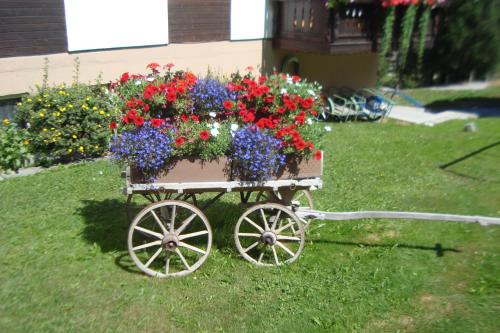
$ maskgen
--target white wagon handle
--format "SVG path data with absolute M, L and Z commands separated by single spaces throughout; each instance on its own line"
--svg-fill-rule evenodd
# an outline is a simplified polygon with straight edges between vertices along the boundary
M 500 218 L 494 217 L 447 214 L 412 212 L 384 211 L 369 211 L 347 212 L 328 212 L 313 210 L 305 210 L 292 206 L 292 209 L 299 218 L 302 218 L 339 221 L 344 220 L 350 220 L 374 218 L 380 219 L 384 218 L 393 219 L 413 219 L 420 220 L 443 221 L 470 223 L 478 223 L 482 226 L 496 225 L 500 225 Z

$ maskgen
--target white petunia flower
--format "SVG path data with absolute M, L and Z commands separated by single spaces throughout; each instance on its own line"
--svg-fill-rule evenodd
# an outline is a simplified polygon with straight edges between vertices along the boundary
M 216 113 L 214 112 L 209 112 L 209 116 L 213 118 L 217 117 L 216 116 Z
M 283 87 L 280 91 L 280 94 L 284 95 L 282 94 L 287 94 L 287 90 L 284 88 Z
M 211 135 L 215 137 L 217 137 L 219 133 L 219 130 L 216 128 L 212 128 L 210 131 Z
M 329 132 L 333 129 L 329 126 L 325 126 L 324 129 L 325 131 Z
M 233 131 L 233 132 L 237 130 L 239 128 L 238 124 L 231 124 L 231 128 L 230 126 L 231 131 Z
M 309 117 L 306 121 L 306 122 L 308 125 L 312 125 L 313 123 L 312 119 L 310 118 Z
M 220 124 L 218 122 L 214 122 L 212 125 L 212 127 L 216 129 L 220 128 Z
M 309 89 L 307 91 L 308 94 L 314 97 L 316 96 L 315 92 L 313 90 Z
M 135 85 L 140 85 L 142 82 L 140 80 L 136 80 L 135 83 Z

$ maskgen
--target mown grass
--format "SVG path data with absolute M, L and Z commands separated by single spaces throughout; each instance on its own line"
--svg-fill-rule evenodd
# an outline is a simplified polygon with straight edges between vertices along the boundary
M 441 110 L 466 109 L 489 108 L 496 109 L 500 108 L 500 84 L 497 82 L 487 88 L 478 90 L 434 90 L 425 88 L 415 89 L 409 89 L 404 91 L 405 93 L 421 103 L 427 108 L 438 111 Z M 408 105 L 408 101 L 401 98 L 396 98 L 398 103 Z
M 105 160 L 46 171 L 33 176 L 0 181 L 0 285 L 0 332 L 169 332 L 217 332 L 321 332 L 497 332 L 500 306 L 500 227 L 421 221 L 367 220 L 344 222 L 317 221 L 311 228 L 305 249 L 299 260 L 290 266 L 270 269 L 257 268 L 239 258 L 232 242 L 233 227 L 241 212 L 236 194 L 230 195 L 208 210 L 207 215 L 215 231 L 214 250 L 205 264 L 195 273 L 183 278 L 167 280 L 147 278 L 134 267 L 126 252 L 127 223 L 119 168 Z M 323 140 L 326 151 L 324 189 L 314 193 L 316 207 L 321 210 L 344 211 L 367 209 L 405 210 L 500 216 L 500 144 L 443 170 L 439 166 L 500 140 L 500 119 L 477 120 L 480 131 L 475 133 L 463 132 L 463 121 L 445 123 L 431 128 L 393 123 L 358 123 L 334 124 Z

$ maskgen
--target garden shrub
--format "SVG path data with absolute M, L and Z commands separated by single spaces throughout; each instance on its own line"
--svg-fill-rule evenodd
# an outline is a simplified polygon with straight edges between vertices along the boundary
M 18 128 L 15 124 L 11 123 L 9 119 L 5 118 L 0 124 L 0 171 L 10 171 L 8 170 L 16 171 L 20 168 L 27 165 L 31 159 L 28 149 L 29 140 L 26 138 L 26 134 L 23 130 Z
M 112 116 L 112 111 L 106 92 L 106 88 L 98 84 L 94 86 L 78 83 L 74 83 L 70 85 L 62 85 L 50 87 L 46 85 L 38 86 L 35 91 L 25 97 L 17 105 L 16 119 L 21 126 L 25 127 L 29 141 L 29 147 L 35 155 L 38 163 L 43 164 L 50 164 L 58 162 L 67 162 L 85 158 L 102 156 L 107 150 L 110 137 L 110 132 L 108 128 L 109 120 Z

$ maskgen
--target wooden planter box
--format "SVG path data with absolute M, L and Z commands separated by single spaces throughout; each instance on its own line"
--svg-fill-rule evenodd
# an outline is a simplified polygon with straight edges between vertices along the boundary
M 173 183 L 196 182 L 219 182 L 243 179 L 232 178 L 231 165 L 227 158 L 223 156 L 217 159 L 210 161 L 203 161 L 199 158 L 183 159 L 176 160 L 168 166 L 168 169 L 159 174 L 154 181 L 156 183 Z M 286 164 L 271 180 L 294 179 L 298 179 L 320 177 L 323 172 L 323 158 L 319 161 L 313 158 L 308 160 L 304 159 L 288 159 Z M 131 166 L 130 171 L 130 179 L 133 184 L 150 183 L 150 181 L 137 169 Z

